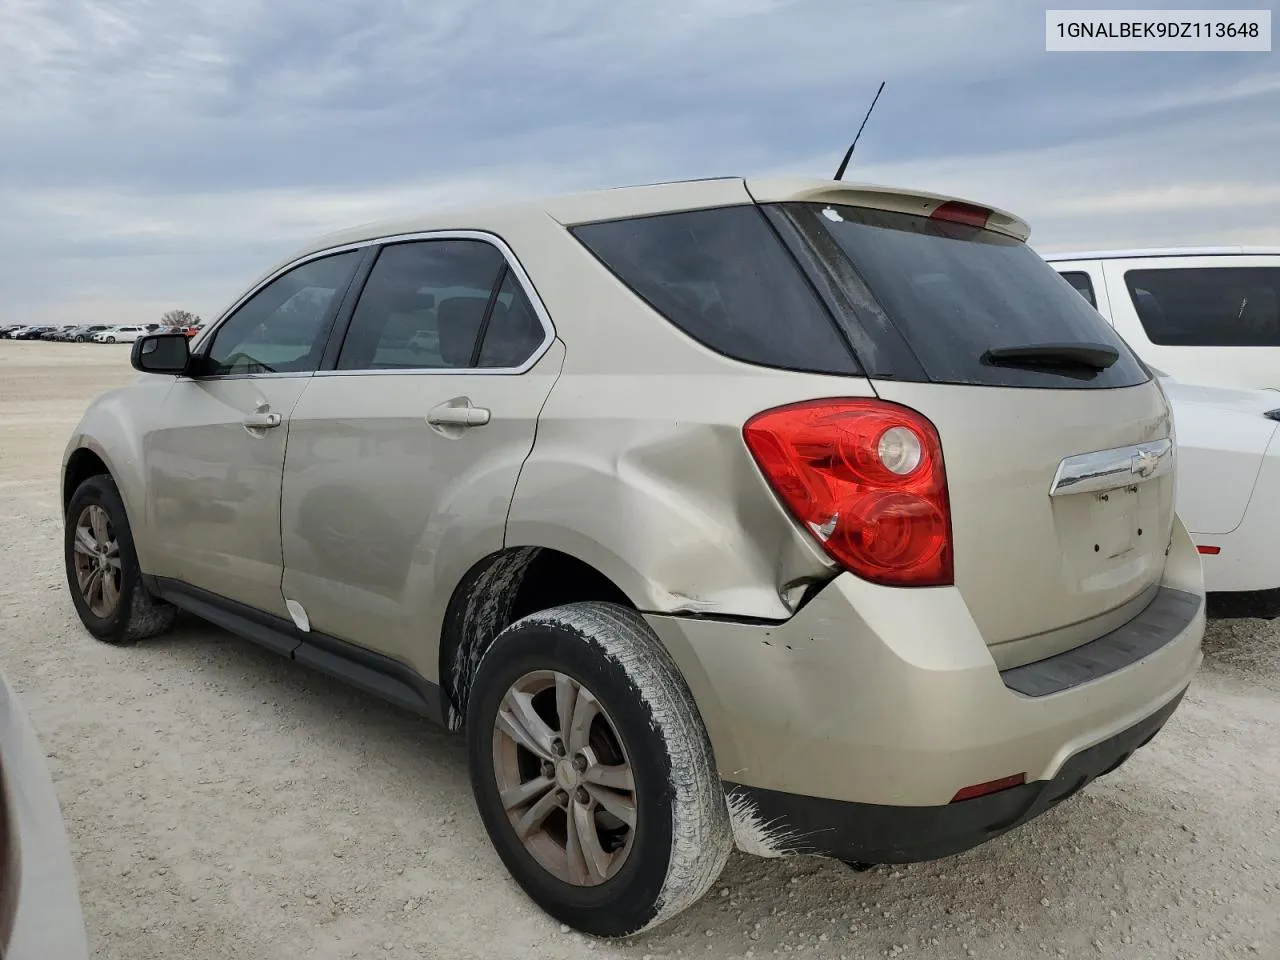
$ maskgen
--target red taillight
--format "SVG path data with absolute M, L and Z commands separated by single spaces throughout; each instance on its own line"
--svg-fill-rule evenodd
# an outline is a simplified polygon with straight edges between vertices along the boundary
M 938 206 L 930 215 L 930 219 L 941 220 L 963 224 L 980 228 L 985 228 L 992 211 L 987 208 L 959 201 L 946 201 Z
M 914 410 L 875 399 L 828 399 L 794 404 L 759 413 L 744 425 L 744 440 L 768 481 L 789 511 L 814 534 L 831 557 L 862 579 L 891 586 L 935 586 L 953 583 L 950 513 L 940 440 L 932 423 Z
M 1025 784 L 1026 780 L 1025 772 L 999 779 L 963 788 L 956 793 L 950 802 L 954 803 L 985 796 Z
M 1202 545 L 1198 545 L 1197 549 L 1200 554 L 1205 555 L 1216 555 L 1220 554 L 1221 550 L 1220 546 Z

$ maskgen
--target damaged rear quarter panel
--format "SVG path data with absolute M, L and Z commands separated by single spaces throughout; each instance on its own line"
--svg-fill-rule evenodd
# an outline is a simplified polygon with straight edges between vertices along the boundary
M 556 548 L 579 558 L 612 579 L 643 612 L 712 614 L 780 620 L 790 617 L 806 585 L 832 576 L 832 563 L 780 505 L 748 452 L 741 431 L 748 417 L 770 407 L 813 397 L 869 394 L 866 380 L 779 372 L 748 367 L 714 358 L 709 375 L 592 375 L 567 372 L 577 351 L 570 343 L 567 367 L 542 413 L 535 447 L 522 472 L 508 523 L 507 546 L 535 545 Z

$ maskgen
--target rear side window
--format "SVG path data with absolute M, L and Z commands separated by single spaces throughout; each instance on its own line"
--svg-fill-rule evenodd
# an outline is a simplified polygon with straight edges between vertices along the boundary
M 1125 271 L 1125 282 L 1144 330 L 1153 344 L 1189 346 L 1280 346 L 1280 267 L 1214 267 L 1210 268 L 1144 269 Z
M 1150 379 L 1144 367 L 1102 317 L 1026 244 L 994 231 L 920 216 L 840 205 L 785 204 L 801 231 L 828 233 L 874 302 L 915 356 L 924 379 L 935 382 L 997 386 L 1052 388 L 1110 388 L 1136 385 Z M 1120 357 L 1105 369 L 992 362 L 988 350 L 1095 344 L 1115 349 Z M 866 294 L 859 291 L 848 298 L 863 314 L 868 311 Z M 883 374 L 909 380 L 922 378 L 905 370 Z M 848 273 L 848 264 L 835 264 L 831 272 L 839 277 Z M 868 329 L 880 321 L 862 316 Z
M 1060 274 L 1065 280 L 1093 306 L 1097 308 L 1097 302 L 1091 279 L 1088 273 L 1080 271 L 1068 271 Z
M 752 364 L 819 373 L 852 374 L 860 372 L 852 353 L 816 294 L 757 206 L 747 205 L 587 224 L 571 231 L 617 277 L 661 315 L 696 340 L 719 353 Z
M 439 239 L 389 245 L 381 251 L 357 304 L 337 362 L 338 369 L 363 370 L 457 369 L 470 367 L 487 308 L 506 264 L 500 250 L 486 242 L 468 239 Z

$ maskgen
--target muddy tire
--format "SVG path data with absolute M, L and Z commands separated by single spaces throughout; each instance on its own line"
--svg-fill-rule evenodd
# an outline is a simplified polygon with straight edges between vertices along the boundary
M 111 644 L 126 645 L 163 633 L 171 626 L 176 615 L 176 609 L 149 594 L 143 582 L 124 505 L 114 481 L 106 474 L 86 479 L 73 494 L 66 513 L 64 537 L 64 557 L 69 589 L 77 612 L 86 629 L 96 638 Z
M 480 661 L 467 705 L 466 730 L 473 791 L 489 836 L 507 868 L 526 893 L 550 915 L 579 931 L 601 937 L 624 937 L 654 927 L 695 904 L 718 879 L 733 846 L 728 812 L 706 733 L 686 683 L 667 651 L 637 612 L 613 604 L 592 602 L 567 605 L 530 615 L 502 631 Z

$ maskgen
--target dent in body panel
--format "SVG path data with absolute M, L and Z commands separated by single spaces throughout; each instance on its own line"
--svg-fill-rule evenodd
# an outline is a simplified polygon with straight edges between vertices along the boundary
M 782 403 L 824 395 L 857 395 L 863 379 L 766 372 L 762 375 L 682 377 L 564 375 L 554 389 L 540 418 L 537 444 L 521 474 L 508 525 L 507 544 L 549 546 L 583 560 L 614 581 L 639 609 L 652 612 L 683 612 L 783 620 L 792 615 L 806 586 L 834 576 L 834 564 L 782 508 L 752 459 L 742 438 L 742 425 L 754 413 Z

